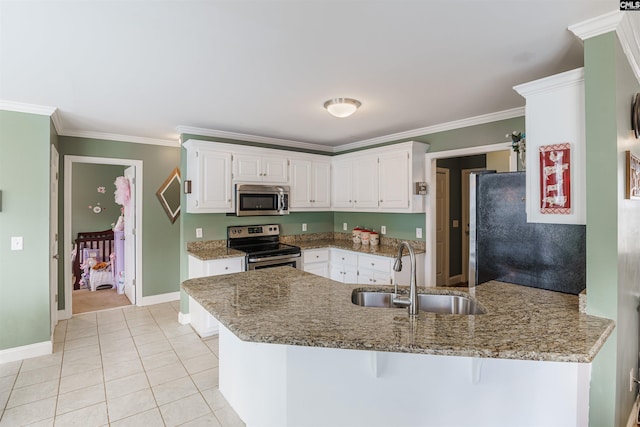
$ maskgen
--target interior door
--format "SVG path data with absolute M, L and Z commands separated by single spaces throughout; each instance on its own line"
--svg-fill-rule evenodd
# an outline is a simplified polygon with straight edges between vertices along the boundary
M 136 292 L 135 286 L 136 286 L 135 280 L 136 274 L 135 268 L 136 262 L 136 235 L 135 231 L 136 227 L 135 218 L 136 203 L 135 167 L 131 166 L 124 170 L 124 177 L 129 180 L 130 190 L 130 198 L 129 205 L 124 208 L 124 236 L 125 240 L 124 245 L 124 281 L 125 279 L 124 290 L 125 294 L 132 304 L 136 304 L 135 296 Z
M 449 169 L 437 168 L 436 181 L 436 286 L 443 286 L 448 284 L 449 274 L 449 235 L 448 231 L 449 219 Z
M 54 145 L 51 145 L 50 166 L 50 184 L 51 188 L 50 195 L 50 256 L 50 320 L 51 334 L 52 338 L 57 323 L 58 303 L 58 261 L 59 257 L 58 248 L 58 188 L 59 166 L 59 154 Z

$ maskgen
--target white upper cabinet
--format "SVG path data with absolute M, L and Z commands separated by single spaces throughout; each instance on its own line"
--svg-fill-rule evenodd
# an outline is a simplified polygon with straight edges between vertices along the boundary
M 187 152 L 187 171 L 185 179 L 191 181 L 191 193 L 186 196 L 188 213 L 210 213 L 229 212 L 233 210 L 233 201 L 231 169 L 232 153 L 212 149 L 208 144 L 195 141 L 187 141 L 184 145 Z
M 291 191 L 289 203 L 292 210 L 303 208 L 303 210 L 310 210 L 323 208 L 322 211 L 330 208 L 331 165 L 329 160 L 312 160 L 305 158 L 292 158 L 290 162 Z
M 411 189 L 407 184 L 410 180 L 409 173 L 411 169 L 409 162 L 410 154 L 406 149 L 383 155 L 379 157 L 378 181 L 379 195 L 379 208 L 396 208 L 405 209 L 409 208 L 409 193 Z
M 425 205 L 424 196 L 415 194 L 415 182 L 425 181 L 425 154 L 429 145 L 412 141 L 395 145 L 335 156 L 333 160 L 332 183 L 332 206 L 333 210 L 346 211 L 416 213 L 425 211 Z
M 276 156 L 246 154 L 234 154 L 234 173 L 233 180 L 240 182 L 254 182 L 277 183 L 286 184 L 288 181 L 288 161 L 286 157 Z
M 332 183 L 332 208 L 353 208 L 352 185 L 352 163 L 351 159 L 340 159 L 333 162 Z
M 513 87 L 516 91 L 526 99 L 525 117 L 526 121 L 526 204 L 527 222 L 535 223 L 586 224 L 586 154 L 584 69 L 580 68 Z M 540 148 L 543 146 L 550 151 L 565 148 L 559 144 L 569 144 L 569 158 L 555 156 L 560 159 L 557 165 L 544 167 L 543 171 L 547 173 L 548 168 L 563 168 L 569 171 L 566 181 L 570 187 L 570 207 L 561 209 L 540 209 L 543 197 L 557 195 L 558 184 L 546 187 L 549 193 L 543 196 L 541 186 Z

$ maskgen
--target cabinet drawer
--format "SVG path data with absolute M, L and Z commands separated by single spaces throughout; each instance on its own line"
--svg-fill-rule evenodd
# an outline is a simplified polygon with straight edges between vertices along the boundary
M 307 250 L 303 251 L 303 260 L 304 264 L 319 262 L 327 262 L 329 259 L 329 249 L 313 249 L 311 250 Z
M 207 275 L 218 275 L 231 273 L 235 273 L 243 271 L 244 265 L 244 258 L 239 257 L 237 258 L 228 258 L 210 261 L 206 261 L 206 267 L 205 267 Z
M 374 256 L 366 255 L 358 255 L 358 264 L 359 268 L 364 268 L 382 272 L 390 272 L 392 267 L 391 263 L 392 261 L 390 258 Z
M 342 263 L 351 264 L 357 267 L 358 257 L 357 253 L 353 252 L 338 250 L 331 250 L 330 259 L 331 257 L 331 263 Z

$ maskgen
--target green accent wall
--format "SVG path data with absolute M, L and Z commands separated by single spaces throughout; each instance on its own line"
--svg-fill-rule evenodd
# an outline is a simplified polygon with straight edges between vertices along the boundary
M 585 41 L 585 111 L 586 127 L 587 213 L 586 253 L 588 313 L 613 319 L 617 319 L 617 232 L 617 199 L 619 195 L 611 189 L 617 188 L 617 156 L 615 90 L 615 34 L 609 33 Z M 607 343 L 611 351 L 602 352 L 594 359 L 592 374 L 592 386 L 590 392 L 590 426 L 614 425 L 616 392 L 615 381 L 616 364 L 615 359 L 615 349 L 617 345 L 617 330 L 614 330 Z
M 0 350 L 23 346 L 50 340 L 49 241 L 49 197 L 50 145 L 53 139 L 50 132 L 50 120 L 48 116 L 6 111 L 0 111 L 0 190 L 2 194 L 2 207 L 0 217 Z M 10 251 L 11 236 L 23 236 L 24 249 L 20 251 Z
M 399 239 L 416 240 L 424 241 L 425 218 L 425 214 L 421 213 L 414 214 L 392 213 L 375 213 L 353 212 L 335 212 L 333 215 L 334 226 L 333 231 L 338 232 L 345 232 L 343 229 L 343 223 L 347 223 L 347 229 L 349 234 L 354 227 L 358 226 L 374 230 L 379 232 L 382 225 L 386 226 L 387 234 L 380 237 L 383 242 L 385 237 L 390 237 Z M 416 238 L 416 228 L 422 228 L 423 232 L 423 238 L 419 239 Z
M 73 220 L 72 229 L 72 240 L 76 238 L 78 232 L 96 231 L 107 230 L 113 227 L 121 213 L 119 205 L 115 203 L 114 196 L 115 187 L 114 183 L 116 177 L 123 176 L 125 167 L 120 165 L 113 165 L 82 163 L 74 163 L 72 167 L 73 182 L 72 187 L 72 216 Z M 102 210 L 99 214 L 94 213 L 93 207 L 100 206 Z M 99 187 L 105 187 L 104 193 L 97 192 Z
M 587 310 L 589 314 L 610 318 L 616 321 L 616 327 L 602 351 L 597 355 L 592 366 L 590 426 L 625 426 L 635 399 L 637 389 L 629 393 L 629 371 L 637 378 L 639 321 L 637 312 L 640 277 L 639 261 L 640 257 L 640 206 L 637 201 L 625 199 L 626 164 L 625 154 L 627 150 L 640 157 L 640 150 L 631 130 L 630 107 L 632 99 L 640 90 L 640 85 L 628 62 L 615 33 L 611 32 L 585 41 L 586 147 L 587 193 Z
M 184 214 L 184 220 L 185 242 L 191 242 L 201 240 L 205 241 L 210 240 L 226 240 L 227 226 L 263 224 L 272 223 L 281 225 L 281 235 L 287 235 L 329 232 L 333 231 L 333 212 L 294 212 L 288 215 L 278 216 L 262 216 L 244 217 L 228 216 L 225 214 Z M 203 228 L 203 235 L 202 239 L 196 239 L 195 228 Z M 303 233 L 302 228 L 303 223 L 307 224 L 307 231 Z
M 143 297 L 179 291 L 180 277 L 180 227 L 178 222 L 171 224 L 156 196 L 156 192 L 176 166 L 180 164 L 180 147 L 163 146 L 62 136 L 58 138 L 61 156 L 66 155 L 113 158 L 131 160 L 141 160 L 143 164 L 143 181 L 137 183 L 137 189 L 143 190 L 142 263 L 143 287 Z M 64 308 L 64 280 L 60 266 L 59 305 Z M 64 171 L 61 167 L 61 176 L 60 189 L 64 188 Z M 63 203 L 63 191 L 60 191 L 61 203 Z M 117 217 L 116 215 L 109 223 L 114 222 Z

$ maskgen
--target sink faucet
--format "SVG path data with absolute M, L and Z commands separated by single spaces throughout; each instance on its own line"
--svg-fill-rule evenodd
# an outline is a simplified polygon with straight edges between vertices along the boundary
M 409 298 L 405 297 L 401 297 L 397 295 L 398 291 L 396 280 L 393 302 L 395 304 L 408 307 L 409 311 L 409 315 L 417 315 L 419 311 L 417 295 L 416 270 L 416 264 L 415 253 L 411 245 L 407 241 L 403 241 L 399 244 L 398 253 L 393 268 L 397 272 L 401 271 L 402 267 L 402 258 L 403 248 L 406 247 L 409 253 L 411 266 L 410 277 L 410 294 Z

